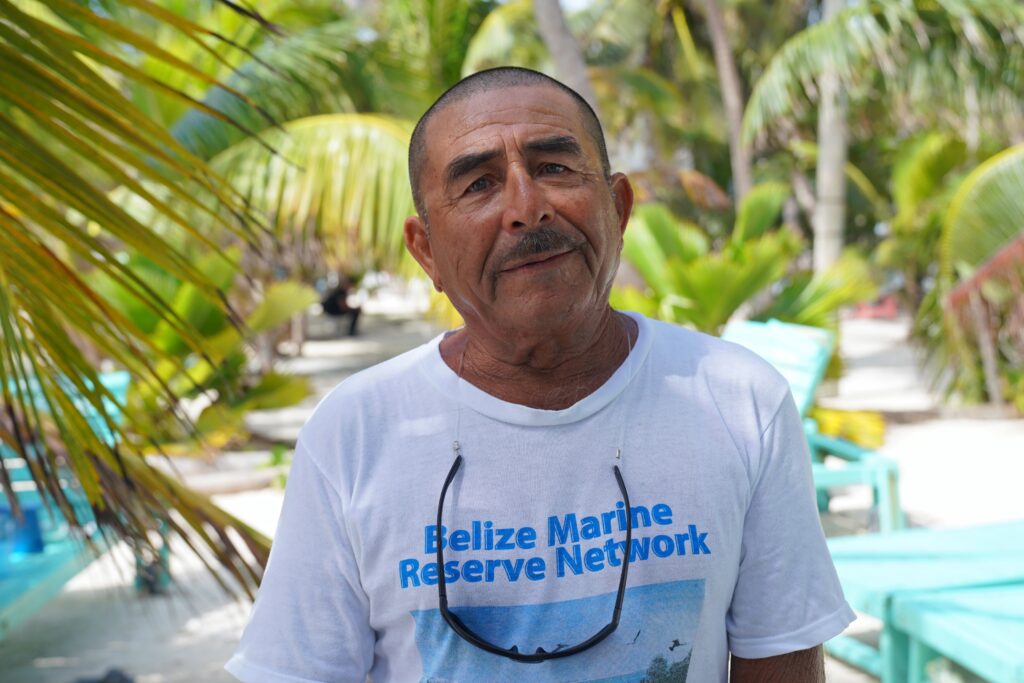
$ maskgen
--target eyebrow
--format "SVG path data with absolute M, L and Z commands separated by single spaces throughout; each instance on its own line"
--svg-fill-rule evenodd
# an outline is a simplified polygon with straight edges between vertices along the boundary
M 486 163 L 499 156 L 499 152 L 495 150 L 483 151 L 485 152 L 469 153 L 457 157 L 448 164 L 445 171 L 445 185 L 449 187 L 481 165 Z M 553 136 L 547 138 L 543 138 L 526 143 L 524 148 L 529 152 L 564 153 L 576 156 L 582 156 L 582 149 L 578 141 L 573 136 Z
M 526 143 L 525 147 L 527 151 L 537 152 L 560 153 L 570 154 L 576 156 L 582 156 L 582 149 L 578 141 L 573 136 L 554 136 L 552 137 L 544 138 Z
M 455 158 L 447 165 L 445 175 L 445 184 L 449 187 L 464 176 L 470 173 L 479 166 L 497 157 L 499 153 L 495 150 L 491 150 L 477 153 L 468 153 Z

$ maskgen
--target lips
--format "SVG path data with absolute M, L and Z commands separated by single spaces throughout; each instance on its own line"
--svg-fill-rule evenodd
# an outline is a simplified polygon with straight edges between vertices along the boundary
M 527 259 L 516 261 L 502 268 L 501 272 L 506 273 L 522 269 L 540 266 L 551 263 L 571 253 L 574 249 L 572 248 L 549 253 L 534 255 Z

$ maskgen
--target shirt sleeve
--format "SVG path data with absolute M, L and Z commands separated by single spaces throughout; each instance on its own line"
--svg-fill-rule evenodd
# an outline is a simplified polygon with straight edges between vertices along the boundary
M 356 562 L 342 520 L 341 499 L 300 440 L 289 476 L 282 512 L 260 589 L 237 651 L 224 668 L 244 683 L 363 683 L 372 664 L 375 636 L 369 624 L 369 603 L 360 583 Z
M 825 540 L 818 513 L 811 472 L 811 462 L 801 419 L 789 392 L 761 436 L 759 466 L 744 524 L 739 572 L 726 622 L 731 652 L 742 658 L 764 658 L 814 647 L 841 633 L 856 617 L 845 601 Z

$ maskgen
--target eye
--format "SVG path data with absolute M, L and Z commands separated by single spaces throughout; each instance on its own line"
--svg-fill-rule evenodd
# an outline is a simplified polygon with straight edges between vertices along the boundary
M 488 182 L 485 176 L 477 179 L 466 188 L 466 193 L 472 193 L 479 192 L 485 190 L 488 186 Z
M 552 162 L 544 164 L 541 169 L 543 173 L 552 174 L 560 174 L 565 172 L 569 169 L 567 167 L 561 164 Z

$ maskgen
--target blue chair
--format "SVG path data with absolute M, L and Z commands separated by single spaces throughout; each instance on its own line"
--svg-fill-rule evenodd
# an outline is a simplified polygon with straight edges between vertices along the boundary
M 910 529 L 887 534 L 872 534 L 829 539 L 829 547 L 847 600 L 856 611 L 881 619 L 883 626 L 877 649 L 847 635 L 826 642 L 826 649 L 832 654 L 890 683 L 921 680 L 926 662 L 942 654 L 993 681 L 1024 681 L 1024 586 L 1024 520 L 1006 523 L 951 529 Z
M 871 487 L 880 531 L 886 532 L 903 528 L 904 520 L 898 497 L 898 466 L 894 461 L 848 441 L 823 435 L 818 431 L 817 424 L 805 416 L 814 402 L 814 394 L 823 378 L 833 351 L 834 335 L 825 329 L 771 320 L 766 322 L 740 321 L 728 323 L 721 337 L 749 348 L 774 366 L 788 381 L 800 414 L 805 417 L 804 426 L 812 458 L 812 469 L 821 511 L 828 508 L 828 489 L 841 486 L 864 485 Z M 825 460 L 832 455 L 841 466 L 831 467 Z
M 996 683 L 1024 683 L 1024 580 L 1020 583 L 938 591 L 920 595 L 912 594 L 900 595 L 894 598 L 891 612 L 895 628 L 908 635 L 907 668 L 910 683 L 926 683 L 928 679 L 926 665 L 941 656 L 955 662 L 986 680 Z

